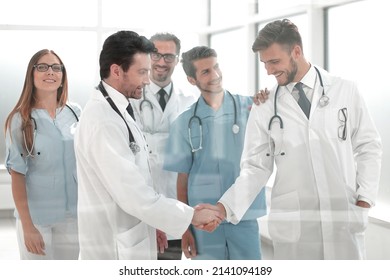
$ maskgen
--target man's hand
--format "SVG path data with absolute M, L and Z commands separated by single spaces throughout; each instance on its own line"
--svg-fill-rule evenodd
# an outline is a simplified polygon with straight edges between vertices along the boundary
M 188 230 L 183 234 L 181 244 L 183 253 L 184 253 L 186 258 L 192 258 L 196 256 L 197 254 L 195 240 L 190 229 L 186 229 Z
M 359 201 L 356 202 L 356 205 L 360 207 L 367 208 L 371 208 L 371 205 L 368 203 L 364 201 L 359 200 Z
M 223 221 L 226 217 L 226 212 L 225 208 L 222 203 L 219 203 L 219 201 L 216 205 L 206 204 L 199 204 L 194 208 L 197 209 L 209 209 L 217 211 L 222 219 Z
M 256 105 L 260 105 L 260 103 L 265 103 L 267 100 L 269 96 L 270 91 L 266 88 L 263 90 L 259 90 L 253 97 L 253 101 Z
M 200 208 L 196 205 L 194 215 L 192 220 L 192 224 L 198 229 L 204 230 L 210 232 L 214 231 L 215 229 L 221 222 L 224 218 L 220 213 L 218 208 L 217 207 L 210 204 L 201 204 Z
M 157 244 L 157 248 L 159 253 L 164 253 L 165 249 L 169 248 L 168 247 L 168 242 L 167 237 L 165 233 L 157 229 L 156 232 Z

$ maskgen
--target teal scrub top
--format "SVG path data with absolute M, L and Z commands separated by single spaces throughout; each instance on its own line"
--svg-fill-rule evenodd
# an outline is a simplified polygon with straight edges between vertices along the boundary
M 50 117 L 47 111 L 43 109 L 33 109 L 31 115 L 36 123 L 36 130 L 33 157 L 28 155 L 26 151 L 21 126 L 22 121 L 19 113 L 15 114 L 11 122 L 10 128 L 6 133 L 6 160 L 5 164 L 8 170 L 12 169 L 17 172 L 25 175 L 28 204 L 30 213 L 34 224 L 43 225 L 47 225 L 62 221 L 69 215 L 76 217 L 77 211 L 77 186 L 76 163 L 74 148 L 74 133 L 77 125 L 81 110 L 78 106 L 72 105 L 73 113 L 67 106 L 57 109 L 56 116 L 54 120 Z M 15 209 L 15 217 L 19 216 Z
M 170 133 L 165 152 L 164 169 L 170 171 L 189 174 L 188 191 L 188 202 L 190 206 L 195 206 L 200 203 L 216 204 L 227 189 L 234 183 L 240 172 L 240 161 L 244 143 L 246 125 L 249 115 L 253 100 L 250 96 L 231 95 L 225 91 L 222 105 L 216 112 L 208 105 L 202 97 L 199 98 L 195 115 L 201 120 L 202 128 L 200 127 L 198 119 L 193 117 L 196 106 L 196 102 L 187 110 L 182 113 L 171 125 Z M 257 218 L 266 214 L 265 196 L 263 190 L 257 197 L 243 218 L 245 220 Z M 232 130 L 235 117 L 234 103 L 232 98 L 234 98 L 237 112 L 236 121 L 240 129 L 235 135 Z M 189 137 L 191 137 L 193 148 L 197 149 L 200 144 L 200 139 L 202 136 L 202 149 L 192 153 Z

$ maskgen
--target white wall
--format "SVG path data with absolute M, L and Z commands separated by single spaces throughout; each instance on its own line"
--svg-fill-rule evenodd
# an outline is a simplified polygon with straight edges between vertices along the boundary
M 7 210 L 12 209 L 14 208 L 14 204 L 12 196 L 10 175 L 8 173 L 5 169 L 0 169 L 0 210 Z

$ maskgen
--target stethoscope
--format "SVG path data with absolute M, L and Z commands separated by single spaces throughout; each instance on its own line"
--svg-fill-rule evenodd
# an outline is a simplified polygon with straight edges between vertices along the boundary
M 99 90 L 110 105 L 115 112 L 122 118 L 127 128 L 129 135 L 129 146 L 135 156 L 140 150 L 140 147 L 136 142 L 131 130 L 123 116 L 111 98 L 108 94 L 102 83 L 101 81 L 97 87 Z
M 144 122 L 145 119 L 148 119 L 143 117 L 144 111 L 145 108 L 149 106 L 150 110 L 152 117 L 152 125 L 154 129 L 155 124 L 155 117 L 153 112 L 154 108 L 153 104 L 152 103 L 146 96 L 146 92 L 144 92 L 143 95 L 143 99 L 140 103 L 139 106 L 140 114 L 142 114 L 142 116 L 141 121 Z M 173 85 L 172 83 L 169 93 L 168 98 L 172 95 L 173 89 Z M 153 128 L 152 130 L 152 127 L 149 132 L 155 132 Z M 144 130 L 148 130 L 147 129 L 143 123 L 144 128 Z
M 152 112 L 154 108 L 152 102 L 148 99 L 146 97 L 146 93 L 144 92 L 143 96 L 143 100 L 140 102 L 139 107 L 139 108 L 142 113 L 144 107 L 146 106 L 151 108 Z M 170 97 L 172 93 L 173 89 L 173 83 L 170 89 L 169 95 L 168 96 Z
M 193 115 L 189 120 L 188 125 L 188 129 L 189 143 L 191 147 L 192 153 L 193 153 L 202 149 L 203 139 L 203 135 L 202 122 L 200 118 L 196 114 L 198 105 L 200 98 L 196 102 Z M 191 127 L 191 123 L 194 121 L 198 122 L 199 126 L 199 136 L 200 134 L 199 146 L 198 148 L 194 148 L 192 141 Z M 237 123 L 237 109 L 236 102 L 232 94 L 228 91 L 227 92 L 228 94 L 231 98 L 233 102 L 234 108 L 234 122 L 232 127 L 232 131 L 234 134 L 238 134 L 240 129 Z
M 284 126 L 283 121 L 280 115 L 278 115 L 277 110 L 277 96 L 279 91 L 279 87 L 278 85 L 275 92 L 274 103 L 274 114 L 271 118 L 268 125 L 268 136 L 269 152 L 265 154 L 268 156 L 277 156 L 281 155 L 282 156 L 286 154 L 283 150 L 283 136 Z M 281 131 L 281 147 L 280 151 L 276 152 L 275 149 L 272 153 L 271 144 L 271 138 L 272 124 L 274 121 L 279 122 L 279 127 Z M 318 69 L 314 66 L 319 78 L 320 84 L 322 88 L 322 94 L 319 100 L 319 103 L 320 107 L 324 107 L 328 105 L 330 100 L 330 98 L 325 94 L 322 77 Z
M 26 158 L 27 157 L 34 157 L 33 151 L 35 146 L 35 142 L 37 131 L 37 124 L 35 118 L 34 118 L 30 116 L 30 118 L 33 123 L 34 129 L 33 136 L 33 140 L 32 144 L 31 149 L 28 149 L 25 133 L 24 128 L 22 132 L 25 148 L 27 152 Z M 67 104 L 65 106 L 72 112 L 75 117 L 77 122 L 79 122 L 79 119 L 77 115 L 73 109 Z M 40 152 L 37 152 L 37 155 L 40 155 Z

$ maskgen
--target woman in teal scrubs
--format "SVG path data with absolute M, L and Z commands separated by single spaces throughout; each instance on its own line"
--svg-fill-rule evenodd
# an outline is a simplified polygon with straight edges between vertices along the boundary
M 77 222 L 77 187 L 76 164 L 73 143 L 73 137 L 81 111 L 78 105 L 67 105 L 68 93 L 68 86 L 66 70 L 61 60 L 54 52 L 45 49 L 38 52 L 31 58 L 28 66 L 23 90 L 18 102 L 7 118 L 5 126 L 6 132 L 6 166 L 11 176 L 12 191 L 15 203 L 16 228 L 21 259 L 78 259 L 79 252 Z
M 189 81 L 200 89 L 201 93 L 199 100 L 177 118 L 171 127 L 169 139 L 167 143 L 164 168 L 170 171 L 178 172 L 178 199 L 193 206 L 203 203 L 209 203 L 215 205 L 219 199 L 234 182 L 240 171 L 240 160 L 244 142 L 246 124 L 253 101 L 252 97 L 231 94 L 222 88 L 222 74 L 217 61 L 217 55 L 214 50 L 206 47 L 196 47 L 183 54 L 183 66 Z M 260 238 L 257 218 L 265 214 L 265 202 L 264 193 L 260 193 L 247 213 L 243 221 L 236 225 L 224 222 L 212 233 L 208 233 L 191 228 L 183 235 L 182 248 L 187 258 L 196 259 L 261 259 Z

